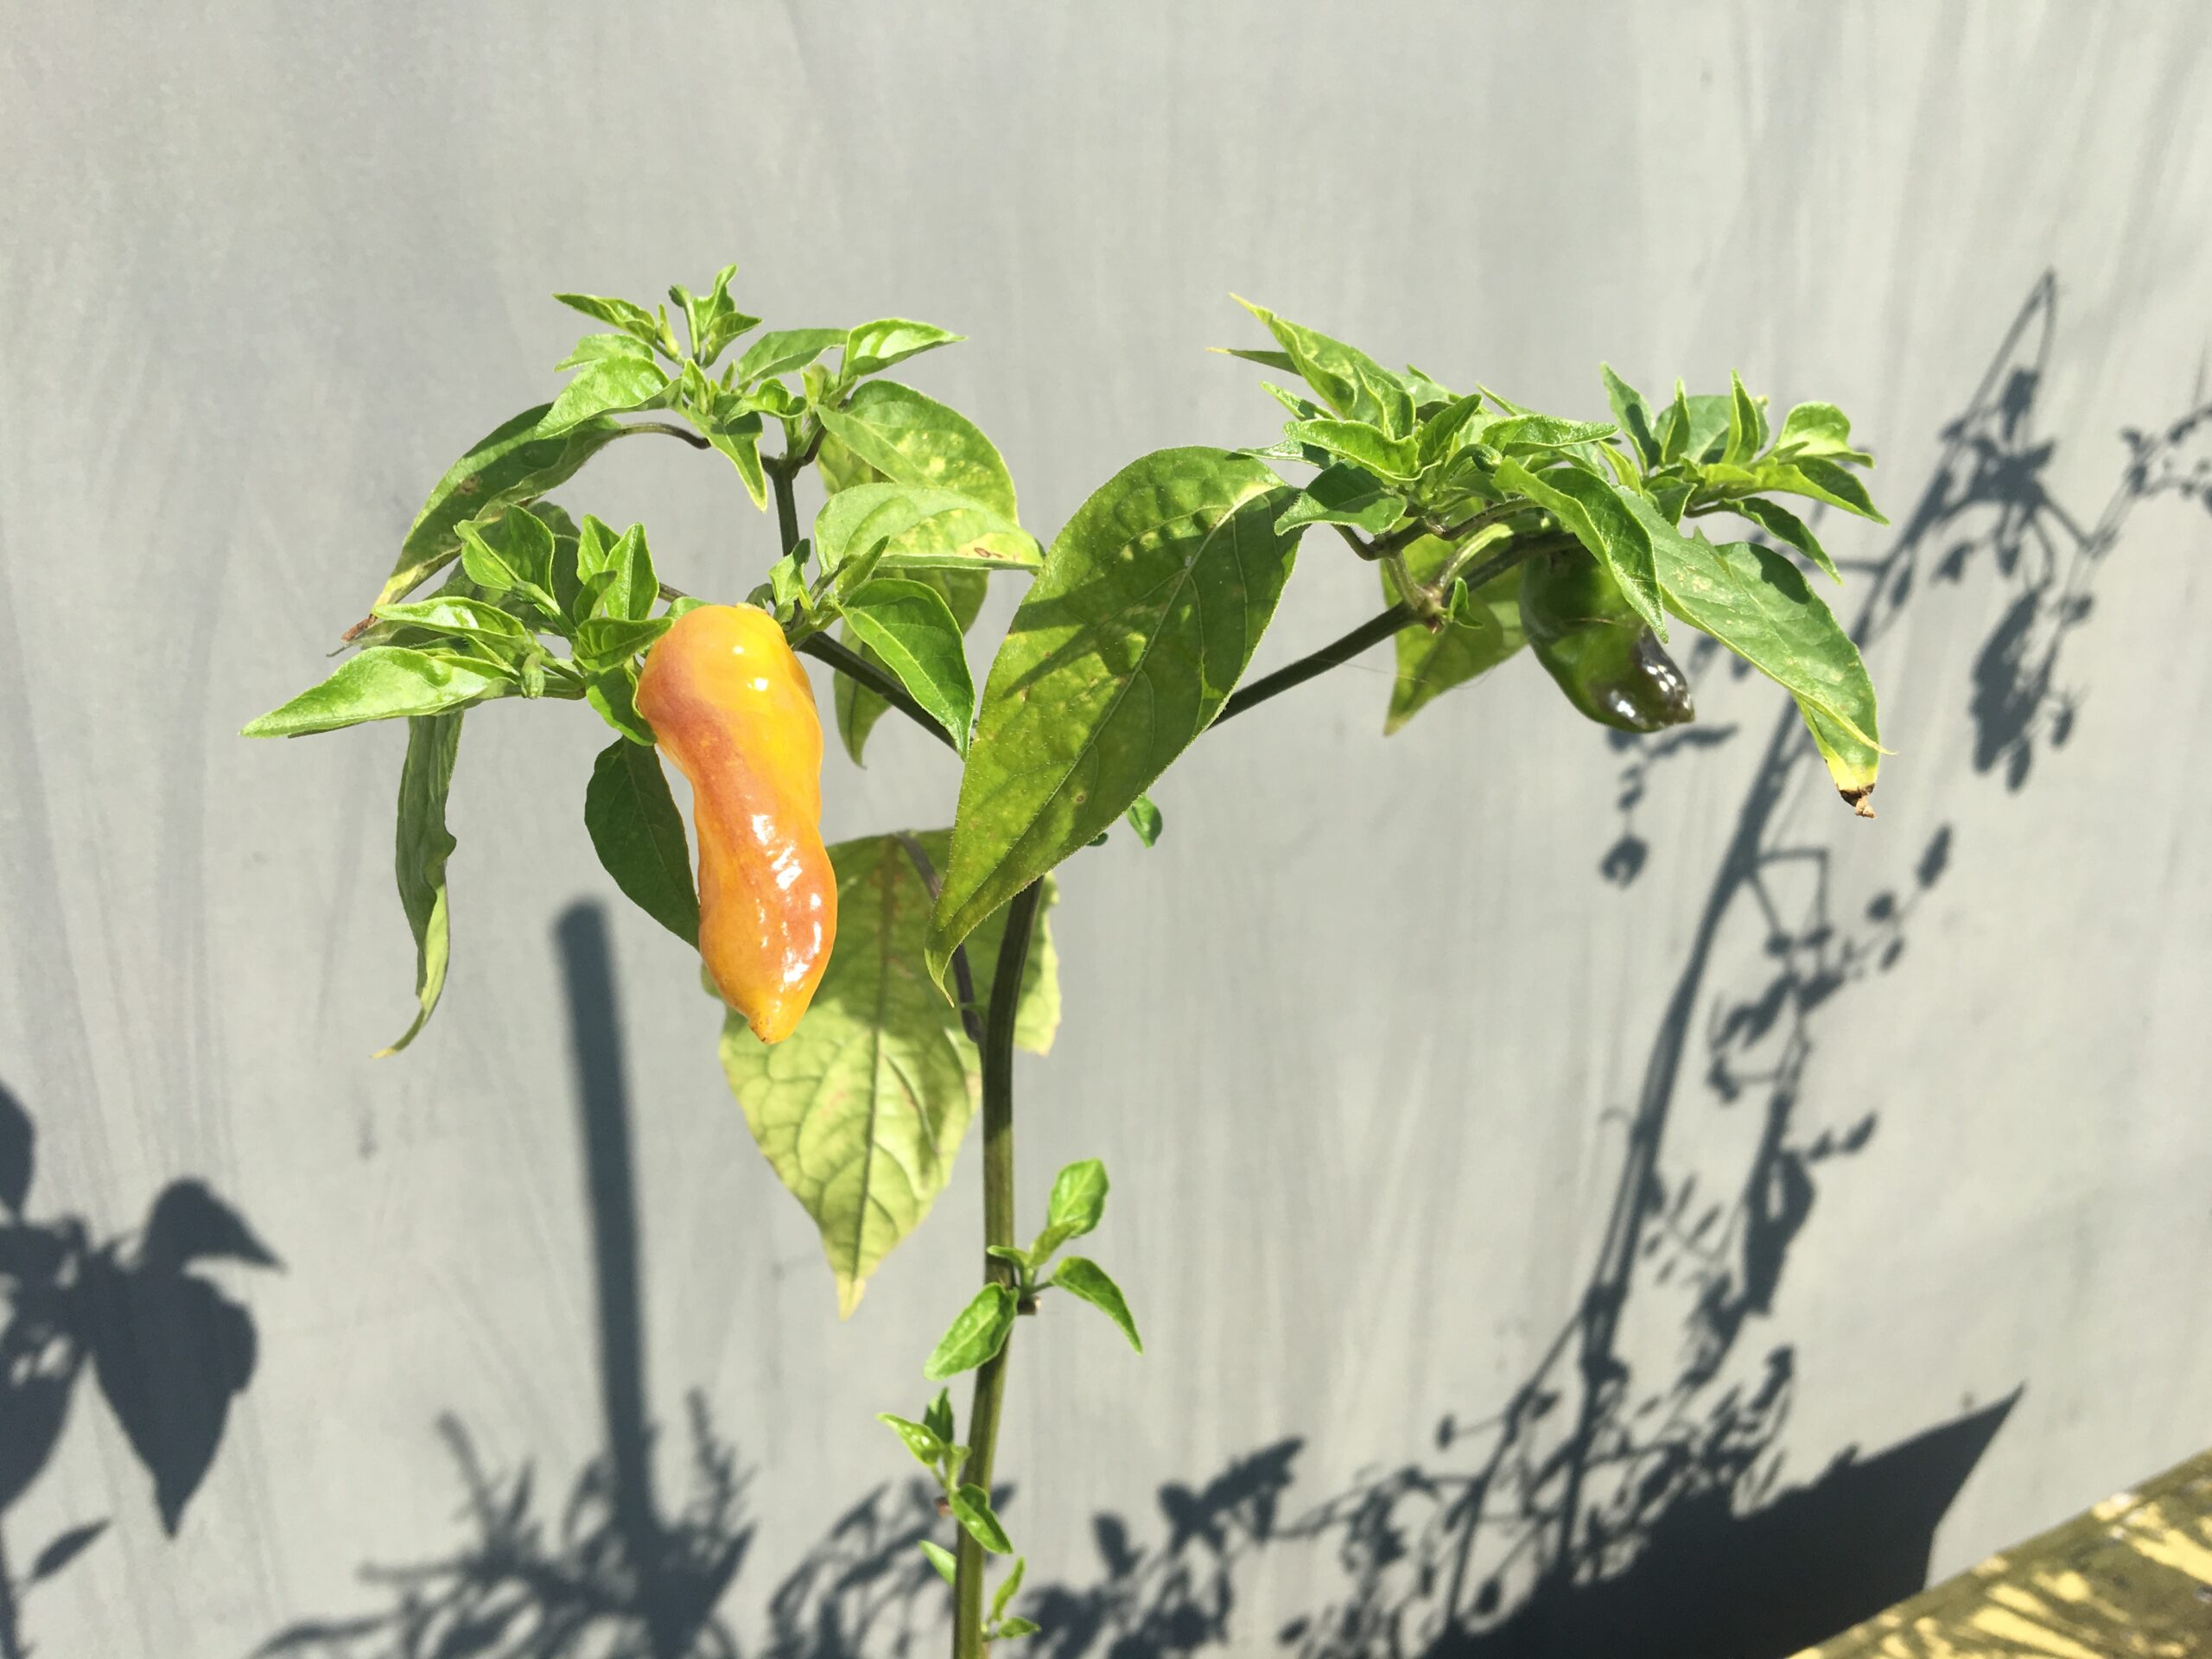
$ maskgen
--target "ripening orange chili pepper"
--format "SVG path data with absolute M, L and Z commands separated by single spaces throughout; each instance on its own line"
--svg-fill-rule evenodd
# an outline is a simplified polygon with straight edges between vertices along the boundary
M 751 606 L 702 606 L 685 613 L 652 646 L 639 675 L 635 703 L 664 752 L 692 785 L 694 830 L 698 844 L 699 946 L 707 970 L 727 1002 L 740 1012 L 762 1042 L 779 1042 L 797 1027 L 827 965 L 836 932 L 837 881 L 819 832 L 823 735 L 809 679 L 772 616 Z

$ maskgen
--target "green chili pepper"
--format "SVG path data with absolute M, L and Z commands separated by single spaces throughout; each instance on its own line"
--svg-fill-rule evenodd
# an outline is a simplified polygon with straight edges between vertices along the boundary
M 1522 565 L 1519 606 L 1530 647 L 1575 708 L 1592 721 L 1630 732 L 1649 732 L 1693 720 L 1694 712 L 1688 679 L 1628 602 L 1610 575 L 1588 552 L 1580 548 L 1537 555 Z

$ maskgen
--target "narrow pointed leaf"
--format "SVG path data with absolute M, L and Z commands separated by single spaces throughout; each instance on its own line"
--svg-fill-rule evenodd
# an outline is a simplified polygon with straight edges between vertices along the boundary
M 1015 1297 L 1011 1288 L 995 1281 L 983 1286 L 944 1333 L 924 1363 L 924 1376 L 940 1381 L 978 1367 L 998 1354 L 1012 1330 L 1016 1313 Z
M 1135 1351 L 1143 1352 L 1141 1338 L 1122 1292 L 1109 1274 L 1095 1262 L 1079 1255 L 1063 1258 L 1053 1274 L 1052 1286 L 1065 1290 L 1103 1311 L 1120 1328 Z
M 370 647 L 345 660 L 327 678 L 244 727 L 242 734 L 251 737 L 289 737 L 326 732 L 377 720 L 435 715 L 509 693 L 514 683 L 484 659 L 398 647 Z
M 395 874 L 402 905 L 416 945 L 418 1013 L 402 1037 L 378 1053 L 379 1058 L 404 1050 L 424 1027 L 441 998 L 449 959 L 449 912 L 446 866 L 457 843 L 447 826 L 447 807 L 462 719 L 457 713 L 410 719 L 408 747 L 403 765 L 397 810 Z
M 1007 1554 L 1013 1553 L 1010 1540 L 992 1510 L 988 1493 L 979 1485 L 967 1483 L 949 1496 L 949 1503 L 955 1517 L 976 1541 L 992 1554 Z

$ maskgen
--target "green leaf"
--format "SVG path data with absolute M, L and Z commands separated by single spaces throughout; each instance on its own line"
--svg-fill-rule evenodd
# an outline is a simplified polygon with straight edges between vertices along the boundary
M 1018 519 L 1014 485 L 998 451 L 972 422 L 948 407 L 899 383 L 875 379 L 861 385 L 842 410 L 823 408 L 817 413 L 829 435 L 847 452 L 849 459 L 832 454 L 825 440 L 824 469 L 839 488 L 874 479 L 852 475 L 855 461 L 889 481 L 944 489 L 982 503 L 1012 522 Z
M 1518 570 L 1510 570 L 1471 591 L 1467 607 L 1456 607 L 1444 626 L 1433 634 L 1421 626 L 1403 628 L 1395 636 L 1395 672 L 1384 730 L 1386 735 L 1397 732 L 1439 695 L 1483 675 L 1522 648 L 1525 641 L 1517 608 Z M 1420 582 L 1432 582 L 1459 550 L 1451 544 L 1426 536 L 1407 547 L 1404 555 L 1410 574 Z M 1386 603 L 1403 597 L 1392 589 L 1387 572 L 1381 572 Z
M 626 661 L 591 678 L 586 689 L 586 700 L 611 728 L 632 742 L 652 747 L 656 741 L 655 734 L 635 709 L 636 667 Z M 668 614 L 671 620 L 682 613 L 673 606 Z
M 641 620 L 608 617 L 591 618 L 576 626 L 575 659 L 580 668 L 594 674 L 628 661 L 645 652 L 672 624 L 673 619 L 665 615 Z
M 1612 423 L 1573 422 L 1535 412 L 1508 416 L 1486 426 L 1480 434 L 1480 442 L 1510 454 L 1565 448 L 1604 439 L 1618 430 Z
M 922 1221 L 950 1178 L 955 1154 L 980 1096 L 980 1061 L 954 1007 L 928 983 L 921 967 L 931 895 L 899 839 L 884 834 L 830 847 L 839 885 L 839 925 L 830 958 L 804 1020 L 780 1045 L 763 1046 L 734 1012 L 726 1018 L 721 1046 L 723 1069 L 754 1137 L 779 1177 L 817 1224 L 837 1285 L 841 1312 L 849 1315 L 881 1259 Z M 1041 1053 L 1049 1048 L 1060 1012 L 1057 964 L 1048 930 L 1040 920 L 1017 1007 L 1015 1042 Z M 977 931 L 970 957 L 979 1001 L 987 1007 L 1004 912 Z M 935 868 L 943 868 L 950 837 L 942 830 L 915 836 Z
M 1288 353 L 1278 350 L 1216 346 L 1208 349 L 1213 353 L 1251 362 L 1281 372 L 1293 373 L 1299 373 L 1299 365 Z
M 1391 436 L 1405 436 L 1414 429 L 1413 397 L 1400 378 L 1357 349 L 1232 296 L 1275 336 L 1294 367 L 1327 405 L 1349 420 L 1373 423 Z
M 621 298 L 561 292 L 553 296 L 556 301 L 596 320 L 610 324 L 655 349 L 675 354 L 673 342 L 668 339 L 665 325 L 638 304 Z
M 1686 396 L 1678 379 L 1674 404 L 1661 417 L 1659 432 L 1665 460 L 1686 459 L 1697 464 L 1718 461 L 1724 449 L 1733 415 L 1733 397 L 1725 394 Z
M 986 1247 L 986 1257 L 1007 1262 L 1025 1273 L 1030 1270 L 1032 1264 L 1030 1252 L 1018 1247 L 995 1245 Z
M 405 1049 L 423 1027 L 440 1000 L 449 960 L 449 912 L 446 865 L 457 843 L 447 827 L 446 814 L 462 718 L 459 712 L 411 719 L 397 799 L 395 871 L 400 899 L 416 945 L 418 1013 L 404 1034 L 376 1056 L 381 1058 Z
M 947 490 L 887 482 L 857 486 L 830 494 L 816 518 L 813 542 L 824 571 L 836 571 L 871 558 L 899 573 L 936 569 L 1035 569 L 1043 556 L 1035 539 L 992 505 Z
M 1101 1223 L 1109 1188 L 1109 1176 L 1102 1160 L 1090 1158 L 1065 1166 L 1057 1177 L 1048 1201 L 1047 1226 L 1059 1231 L 1062 1238 L 1083 1236 L 1093 1230 Z
M 488 595 L 514 594 L 542 613 L 548 620 L 565 620 L 563 608 L 553 594 L 555 537 L 545 523 L 526 509 L 515 506 L 498 519 L 464 524 L 457 528 L 463 545 L 462 562 L 464 573 Z
M 598 754 L 587 790 L 584 812 L 586 825 L 601 862 L 625 896 L 690 946 L 697 947 L 699 909 L 684 823 L 674 801 L 657 751 L 624 737 L 618 739 Z
M 978 1367 L 998 1354 L 1011 1332 L 1016 1315 L 1016 1298 L 1011 1287 L 995 1281 L 986 1283 L 945 1331 L 924 1363 L 924 1376 L 940 1381 Z
M 848 383 L 877 372 L 923 352 L 964 340 L 963 336 L 930 324 L 888 317 L 856 326 L 846 334 L 841 376 Z
M 1880 754 L 1875 694 L 1855 645 L 1787 556 L 1751 543 L 1717 544 L 1675 531 L 1647 501 L 1629 498 L 1651 531 L 1662 589 L 1674 614 L 1715 639 L 1792 694 L 1843 798 L 1863 815 L 1872 815 L 1865 799 L 1875 785 Z
M 934 1474 L 947 1447 L 945 1442 L 927 1426 L 887 1413 L 879 1413 L 876 1419 L 892 1428 L 916 1459 Z
M 372 721 L 436 715 L 510 692 L 513 683 L 485 661 L 443 652 L 376 645 L 351 657 L 322 682 L 249 723 L 241 734 L 249 737 L 291 737 L 330 731 Z
M 838 674 L 834 686 L 835 712 L 841 740 L 855 764 L 861 763 L 865 744 L 877 721 L 891 705 L 848 675 Z M 963 636 L 971 630 L 988 592 L 988 575 L 981 569 L 925 569 L 915 572 L 914 579 L 934 588 L 944 599 Z M 889 672 L 887 665 L 848 626 L 842 630 L 842 639 L 868 660 Z
M 671 384 L 667 373 L 649 358 L 610 355 L 590 361 L 575 375 L 550 407 L 542 423 L 542 430 L 550 435 L 560 433 L 594 416 L 659 405 Z
M 1841 582 L 1840 573 L 1808 525 L 1778 504 L 1755 498 L 1731 501 L 1731 509 L 1760 525 L 1778 539 L 1802 553 L 1833 581 Z
M 995 1621 L 1001 1618 L 1021 1585 L 1026 1571 L 1026 1557 L 1017 1556 L 1014 1564 L 997 1587 L 992 1601 L 990 1617 Z
M 1661 465 L 1662 447 L 1654 428 L 1650 408 L 1644 397 L 1615 372 L 1608 365 L 1601 365 L 1601 373 L 1616 422 L 1634 445 L 1639 460 L 1647 470 Z
M 955 1517 L 976 1541 L 991 1553 L 1001 1554 L 1012 1554 L 1011 1542 L 991 1508 L 988 1493 L 979 1484 L 965 1484 L 949 1495 L 949 1503 Z
M 941 985 L 951 948 L 1022 887 L 1110 825 L 1214 718 L 1248 664 L 1292 569 L 1298 538 L 1275 531 L 1287 493 L 1262 464 L 1211 448 L 1157 451 L 1125 468 L 1085 501 L 1057 537 L 993 662 L 963 775 L 950 861 L 930 933 L 929 972 Z
M 1082 1256 L 1069 1256 L 1060 1262 L 1051 1284 L 1065 1290 L 1104 1312 L 1121 1329 L 1135 1351 L 1142 1354 L 1141 1340 L 1122 1294 L 1110 1276 L 1093 1262 Z
M 1767 425 L 1763 410 L 1744 385 L 1739 374 L 1731 371 L 1731 414 L 1728 440 L 1723 456 L 1724 462 L 1736 463 L 1749 460 L 1766 446 Z
M 565 371 L 613 358 L 652 362 L 652 349 L 632 334 L 615 333 L 589 334 L 581 338 L 568 357 L 555 365 L 557 371 Z
M 1667 634 L 1656 582 L 1650 537 L 1628 506 L 1633 499 L 1606 480 L 1573 467 L 1554 467 L 1538 475 L 1514 459 L 1506 459 L 1495 469 L 1497 484 L 1523 495 L 1555 514 L 1564 527 L 1604 564 L 1635 609 L 1663 640 Z
M 917 1541 L 919 1548 L 948 1585 L 957 1586 L 957 1559 L 953 1554 L 931 1541 L 925 1539 Z
M 611 579 L 601 592 L 594 609 L 597 613 L 617 619 L 641 620 L 649 616 L 659 594 L 659 583 L 642 524 L 633 524 L 618 537 L 602 522 L 587 514 L 581 528 L 577 556 L 578 575 L 585 580 L 604 574 Z
M 943 1441 L 950 1445 L 954 1431 L 954 1417 L 949 1390 L 942 1389 L 925 1412 L 923 1421 L 924 1427 Z
M 751 344 L 736 364 L 735 382 L 742 389 L 766 378 L 804 368 L 826 351 L 843 345 L 849 337 L 849 330 L 832 328 L 801 328 L 766 332 Z
M 1286 435 L 1300 444 L 1310 444 L 1369 472 L 1403 482 L 1420 477 L 1423 466 L 1419 442 L 1411 436 L 1392 437 L 1374 425 L 1355 421 L 1325 420 L 1294 421 L 1285 425 Z
M 1160 810 L 1147 795 L 1140 794 L 1126 810 L 1125 818 L 1141 843 L 1147 849 L 1156 845 L 1163 829 L 1164 820 Z
M 1827 457 L 1862 464 L 1871 464 L 1871 458 L 1850 444 L 1850 423 L 1844 412 L 1833 404 L 1817 402 L 1797 404 L 1790 410 L 1774 445 L 1775 458 Z
M 1764 461 L 1748 469 L 1707 468 L 1707 482 L 1732 489 L 1795 494 L 1826 502 L 1884 525 L 1890 521 L 1876 509 L 1860 480 L 1840 464 L 1822 459 L 1803 457 L 1792 461 Z
M 518 619 L 487 601 L 458 595 L 441 594 L 428 600 L 375 607 L 374 615 L 380 620 L 475 641 L 489 648 L 492 654 L 505 661 L 518 661 L 533 639 L 530 632 Z
M 1033 1635 L 1042 1628 L 1039 1624 L 1026 1618 L 1017 1616 L 1005 1619 L 996 1627 L 994 1640 L 1011 1640 Z
M 402 598 L 454 558 L 461 548 L 457 527 L 469 519 L 497 516 L 511 506 L 552 490 L 574 475 L 594 454 L 625 430 L 620 423 L 607 418 L 589 420 L 550 437 L 539 427 L 551 406 L 542 404 L 524 411 L 480 440 L 445 473 L 416 516 L 377 602 L 386 605 Z
M 921 706 L 952 736 L 957 748 L 964 753 L 974 709 L 974 690 L 964 652 L 962 628 L 938 591 L 921 582 L 879 577 L 864 583 L 842 601 L 843 619 L 853 634 L 867 645 Z

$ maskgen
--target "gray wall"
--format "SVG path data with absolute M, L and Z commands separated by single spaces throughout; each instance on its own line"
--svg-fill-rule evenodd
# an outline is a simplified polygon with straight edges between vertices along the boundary
M 1305 1516 L 1315 1535 L 1233 1548 L 1185 1538 L 1201 1599 L 1225 1589 L 1232 1646 L 1359 1599 L 1336 1517 L 1407 1465 L 1447 1482 L 1481 1467 L 1497 1437 L 1478 1426 L 1533 1381 L 1560 1402 L 1513 1443 L 1540 1455 L 1572 1439 L 1584 1392 L 1568 1332 L 1618 1204 L 1629 1124 L 1662 1121 L 1663 1200 L 1611 1352 L 1639 1443 L 1728 1420 L 1740 1458 L 1711 1478 L 1753 1506 L 1963 1414 L 1973 1443 L 1909 1486 L 1949 1571 L 2212 1440 L 2212 1144 L 2201 1122 L 2212 984 L 2211 779 L 2191 759 L 2206 709 L 2211 529 L 2199 499 L 2165 485 L 2204 451 L 2159 446 L 2132 483 L 2124 429 L 2159 433 L 2206 396 L 2212 70 L 2199 7 L 103 6 L 22 10 L 0 41 L 0 1077 L 37 1120 L 35 1212 L 136 1226 L 168 1180 L 208 1180 L 283 1258 L 283 1274 L 217 1269 L 251 1311 L 261 1363 L 178 1536 L 165 1540 L 129 1446 L 89 1389 L 45 1478 L 3 1519 L 16 1567 L 62 1526 L 114 1516 L 110 1535 L 41 1588 L 25 1616 L 49 1654 L 248 1651 L 289 1620 L 372 1612 L 392 1593 L 356 1575 L 458 1548 L 470 1535 L 441 1413 L 555 1500 L 601 1443 L 590 1239 L 555 926 L 575 899 L 611 898 L 570 804 L 602 733 L 578 712 L 518 705 L 471 722 L 456 796 L 454 973 L 439 1019 L 409 1055 L 371 1060 L 406 1019 L 411 957 L 390 887 L 394 730 L 253 746 L 232 734 L 283 698 L 363 607 L 427 484 L 474 435 L 545 394 L 577 321 L 545 299 L 556 288 L 647 295 L 730 260 L 772 322 L 938 320 L 973 337 L 912 377 L 1001 444 L 1047 535 L 1096 483 L 1141 449 L 1263 440 L 1276 420 L 1245 367 L 1202 349 L 1254 332 L 1225 294 L 1240 292 L 1450 379 L 1600 412 L 1600 357 L 1637 379 L 1711 384 L 1735 365 L 1779 400 L 1833 397 L 1881 456 L 1877 490 L 1896 520 L 1826 526 L 1860 617 L 1896 753 L 1874 824 L 1839 808 L 1798 750 L 1770 743 L 1783 702 L 1707 664 L 1698 696 L 1710 729 L 1733 734 L 1661 757 L 1610 746 L 1517 663 L 1384 743 L 1386 652 L 1200 745 L 1158 792 L 1167 834 L 1143 854 L 1125 835 L 1064 873 L 1066 1021 L 1056 1053 L 1023 1069 L 1024 1191 L 1069 1157 L 1104 1156 L 1117 1183 L 1102 1255 L 1116 1267 L 1146 1328 L 1141 1362 L 1101 1322 L 1049 1319 L 1015 1362 L 1006 1469 L 1033 1579 L 1096 1591 L 1091 1516 L 1122 1516 L 1133 1549 L 1171 1536 L 1157 1491 L 1293 1437 L 1278 1524 Z M 679 1426 L 699 1389 L 753 1475 L 760 1527 L 728 1608 L 747 1635 L 838 1515 L 900 1474 L 890 1439 L 868 1420 L 919 1403 L 918 1360 L 966 1282 L 978 1224 L 973 1164 L 848 1325 L 809 1224 L 751 1148 L 690 965 L 649 921 L 613 905 L 665 1507 L 684 1485 Z M 684 587 L 741 592 L 770 556 L 772 526 L 726 471 L 677 446 L 626 445 L 566 498 L 649 525 L 664 571 Z M 868 768 L 831 761 L 833 834 L 950 816 L 942 753 L 887 725 Z M 1368 574 L 1317 537 L 1262 657 L 1280 660 L 1372 606 Z M 1084 1604 L 1160 1610 L 1176 1595 L 1159 1557 Z M 1369 1605 L 1440 1618 L 1438 1599 L 1382 1574 Z M 1511 1512 L 1475 1550 L 1478 1580 L 1525 1529 Z M 1626 833 L 1648 855 L 1632 880 L 1599 866 Z M 1540 1515 L 1508 1459 L 1495 1509 Z M 1706 1476 L 1675 1469 L 1656 1489 L 1688 1503 Z

